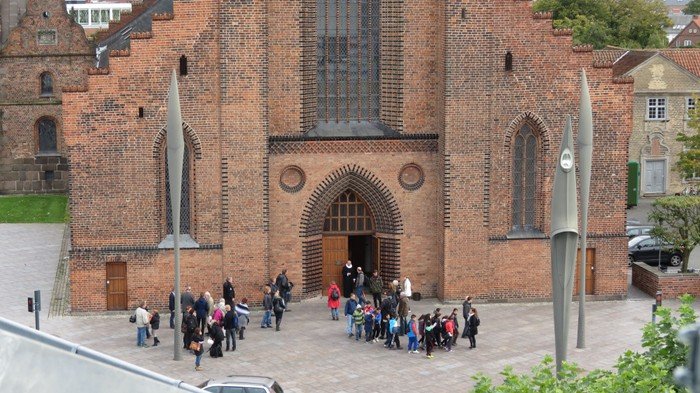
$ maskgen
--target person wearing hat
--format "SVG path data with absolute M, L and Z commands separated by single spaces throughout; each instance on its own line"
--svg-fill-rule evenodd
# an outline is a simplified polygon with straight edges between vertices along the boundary
M 364 313 L 362 309 L 362 306 L 358 304 L 355 309 L 353 316 L 354 323 L 355 327 L 355 337 L 356 341 L 359 341 L 361 337 L 364 324 Z

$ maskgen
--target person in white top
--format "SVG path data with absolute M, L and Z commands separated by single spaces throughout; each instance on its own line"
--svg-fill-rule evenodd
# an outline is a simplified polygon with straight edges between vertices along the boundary
M 406 296 L 406 297 L 411 298 L 412 295 L 411 282 L 408 277 L 407 275 L 404 279 L 403 286 L 403 292 L 405 292 Z
M 139 307 L 135 310 L 137 333 L 137 346 L 142 347 L 149 347 L 145 342 L 146 336 L 146 332 L 150 319 L 150 313 L 146 309 L 146 301 L 142 300 Z

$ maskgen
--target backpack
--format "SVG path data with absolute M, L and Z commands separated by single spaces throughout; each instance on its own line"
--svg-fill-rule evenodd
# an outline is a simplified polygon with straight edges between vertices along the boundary
M 333 288 L 331 294 L 331 299 L 334 300 L 338 300 L 340 296 L 338 290 L 335 288 Z

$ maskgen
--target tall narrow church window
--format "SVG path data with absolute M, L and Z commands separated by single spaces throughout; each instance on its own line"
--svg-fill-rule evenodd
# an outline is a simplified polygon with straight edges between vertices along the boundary
M 180 207 L 181 211 L 180 218 L 180 234 L 190 234 L 190 155 L 189 148 L 185 146 L 183 161 L 181 191 L 182 191 Z M 173 216 L 171 206 L 169 175 L 168 166 L 167 155 L 166 153 L 165 166 L 165 184 L 166 216 L 167 234 L 173 234 Z
M 53 80 L 51 74 L 47 72 L 43 72 L 40 77 L 41 89 L 41 95 L 44 96 L 49 96 L 53 95 Z
M 537 182 L 536 169 L 537 155 L 537 139 L 530 126 L 525 123 L 520 129 L 514 140 L 513 156 L 512 215 L 513 231 L 531 231 L 536 230 L 536 200 L 537 190 L 536 186 Z
M 324 232 L 364 232 L 373 230 L 373 223 L 370 211 L 364 201 L 352 191 L 348 190 L 343 193 L 329 206 L 324 223 Z
M 379 121 L 380 111 L 380 0 L 317 0 L 317 87 L 318 97 L 317 114 L 320 124 L 359 121 Z
M 38 122 L 38 134 L 39 154 L 53 154 L 57 153 L 57 140 L 56 125 L 53 119 L 47 118 L 41 118 Z

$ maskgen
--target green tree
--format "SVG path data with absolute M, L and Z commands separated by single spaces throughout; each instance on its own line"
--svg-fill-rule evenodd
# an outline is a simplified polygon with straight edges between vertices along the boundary
M 687 15 L 700 15 L 700 0 L 692 0 L 687 3 L 685 8 L 683 9 L 683 13 Z
M 632 48 L 664 47 L 668 44 L 663 28 L 672 25 L 662 0 L 537 0 L 533 7 L 535 11 L 552 11 L 554 20 L 553 25 L 557 28 L 572 28 L 574 33 L 573 40 L 575 44 L 591 44 L 598 49 L 610 45 Z
M 680 298 L 681 304 L 678 310 L 679 317 L 675 317 L 669 308 L 659 307 L 656 312 L 657 324 L 648 323 L 643 329 L 642 347 L 646 350 L 642 353 L 627 351 L 618 359 L 613 371 L 596 369 L 585 375 L 580 375 L 580 371 L 575 364 L 564 363 L 557 379 L 554 360 L 548 355 L 528 373 L 520 375 L 514 373 L 512 367 L 507 366 L 501 374 L 504 378 L 502 385 L 494 386 L 490 378 L 481 373 L 473 377 L 476 382 L 473 392 L 480 393 L 518 393 L 529 392 L 552 393 L 667 393 L 686 392 L 686 388 L 678 387 L 673 380 L 673 370 L 685 364 L 688 351 L 688 347 L 677 340 L 678 332 L 683 328 L 695 322 L 696 315 L 692 306 L 694 299 L 689 295 L 685 295 Z
M 695 130 L 695 133 L 690 135 L 682 133 L 679 133 L 676 140 L 684 143 L 685 149 L 679 153 L 679 159 L 675 166 L 675 170 L 681 174 L 684 178 L 691 178 L 700 177 L 700 106 L 696 106 L 695 110 L 690 111 L 689 127 Z M 698 97 L 694 97 L 695 101 L 698 102 Z
M 683 260 L 681 271 L 687 272 L 689 256 L 692 251 L 700 242 L 700 197 L 696 196 L 670 196 L 656 199 L 653 203 L 648 218 L 655 225 L 650 234 L 659 238 L 671 244 L 681 251 Z

